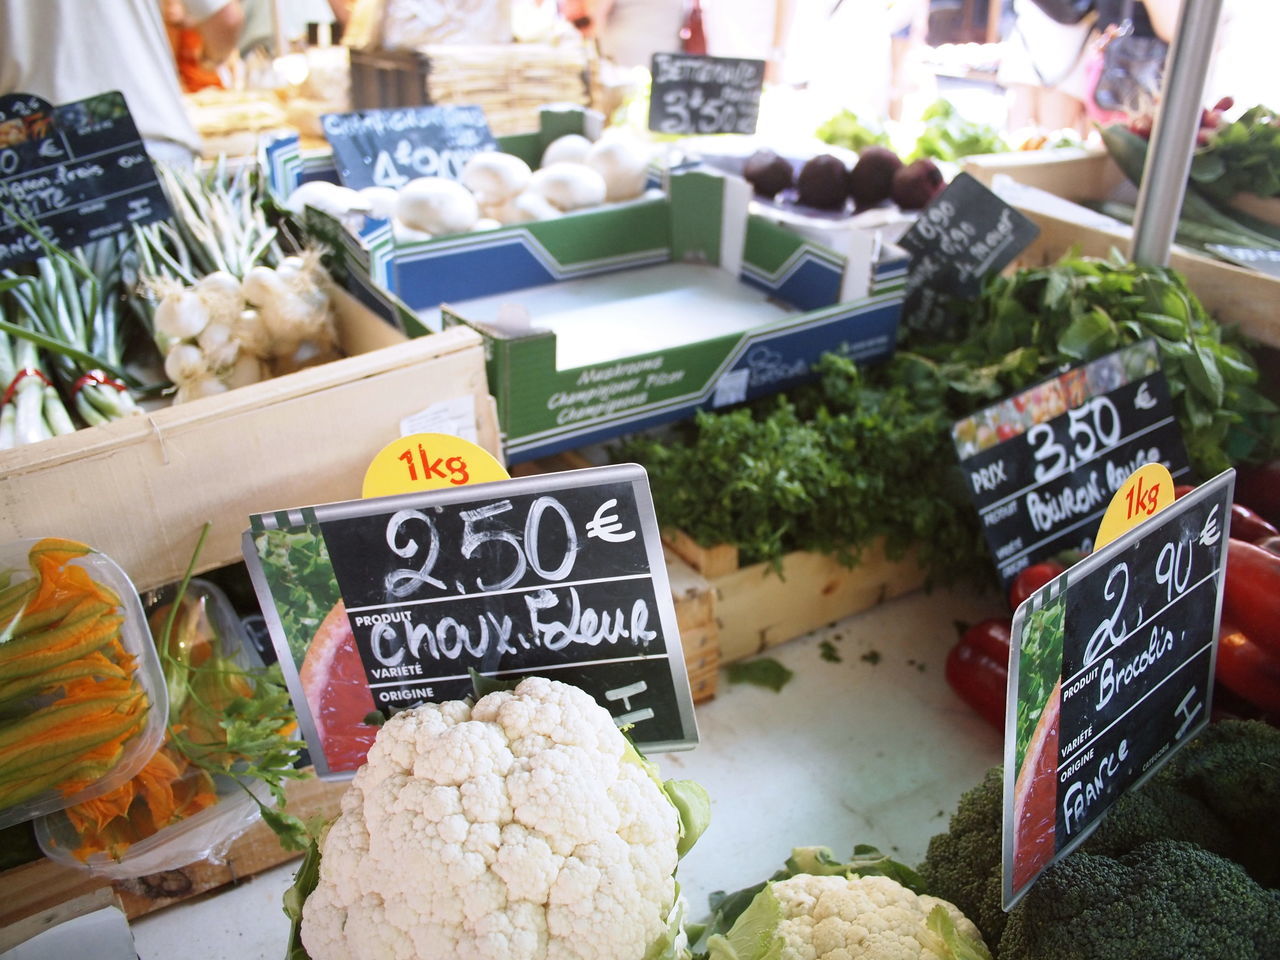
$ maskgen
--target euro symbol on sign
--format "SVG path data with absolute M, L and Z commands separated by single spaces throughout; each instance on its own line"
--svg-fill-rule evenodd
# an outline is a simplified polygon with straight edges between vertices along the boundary
M 1138 392 L 1134 398 L 1133 404 L 1136 408 L 1145 410 L 1150 409 L 1156 406 L 1156 400 L 1148 393 L 1147 384 L 1143 383 L 1140 387 Z
M 1220 538 L 1220 532 L 1218 526 L 1216 513 L 1212 512 L 1207 517 L 1199 537 L 1200 544 L 1206 546 L 1211 546 L 1217 543 Z
M 588 537 L 598 537 L 601 541 L 619 543 L 628 541 L 636 537 L 636 531 L 621 532 L 621 524 L 616 514 L 605 514 L 619 503 L 616 498 L 603 502 L 595 513 L 592 519 L 585 525 Z

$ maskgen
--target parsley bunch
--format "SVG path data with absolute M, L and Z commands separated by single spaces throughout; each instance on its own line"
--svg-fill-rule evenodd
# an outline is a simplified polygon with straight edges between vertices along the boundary
M 975 514 L 959 481 L 946 413 L 939 403 L 940 384 L 916 394 L 895 363 L 873 372 L 862 371 L 847 357 L 829 353 L 818 363 L 819 380 L 811 385 L 724 413 L 704 413 L 677 428 L 674 436 L 638 435 L 627 439 L 615 452 L 618 458 L 645 464 L 661 522 L 680 528 L 701 543 L 735 543 L 745 563 L 767 561 L 778 564 L 785 553 L 799 549 L 832 554 L 852 566 L 866 546 L 883 536 L 887 553 L 897 559 L 912 550 L 933 579 L 946 582 L 983 577 L 989 569 Z

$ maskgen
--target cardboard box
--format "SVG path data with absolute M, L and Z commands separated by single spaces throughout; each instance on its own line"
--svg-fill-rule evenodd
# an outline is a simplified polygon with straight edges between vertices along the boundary
M 179 579 L 189 562 L 204 522 L 213 523 L 197 568 L 202 572 L 242 560 L 240 537 L 251 513 L 358 497 L 366 467 L 380 448 L 400 436 L 400 419 L 438 403 L 470 399 L 481 445 L 496 453 L 497 432 L 485 377 L 482 338 L 463 327 L 408 341 L 388 321 L 339 290 L 340 339 L 346 358 L 227 392 L 0 452 L 0 539 L 59 536 L 83 541 L 114 558 L 142 591 Z
M 389 285 L 428 323 L 437 302 L 446 325 L 467 324 L 485 335 L 489 377 L 509 460 L 516 462 L 599 441 L 790 388 L 810 378 L 812 364 L 826 351 L 842 351 L 863 362 L 875 362 L 893 352 L 907 262 L 903 252 L 884 247 L 875 263 L 852 260 L 747 211 L 750 192 L 745 180 L 692 170 L 670 176 L 668 196 L 557 220 L 442 241 L 412 255 L 371 262 L 389 268 L 374 281 Z

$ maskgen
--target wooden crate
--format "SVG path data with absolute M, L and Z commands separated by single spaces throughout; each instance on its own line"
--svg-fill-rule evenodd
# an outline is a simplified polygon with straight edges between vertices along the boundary
M 476 105 L 483 109 L 491 131 L 498 136 L 520 133 L 537 128 L 539 110 L 549 103 L 574 103 L 586 106 L 590 101 L 590 65 L 587 47 L 577 44 L 556 44 L 513 43 L 488 45 L 438 44 L 411 50 L 388 51 L 351 49 L 351 109 L 358 110 L 437 104 Z
M 1280 317 L 1274 307 L 1280 300 L 1280 280 L 1175 245 L 1168 264 L 1181 273 L 1205 306 L 1221 323 L 1236 325 L 1248 336 L 1270 348 L 1280 348 Z M 1075 202 L 1107 199 L 1125 178 L 1104 150 L 1072 150 L 1068 151 L 1041 151 L 969 158 L 963 168 L 989 186 L 997 174 L 1007 174 L 1017 181 Z M 1086 256 L 1106 257 L 1115 248 L 1128 255 L 1133 230 L 1123 223 L 1113 227 L 1079 223 L 1067 213 L 1019 207 L 1040 229 L 1040 234 L 1011 267 L 1039 266 L 1051 263 L 1073 249 Z M 1092 220 L 1092 214 L 1081 214 Z
M 187 566 L 205 521 L 213 523 L 198 565 L 202 572 L 242 560 L 240 537 L 251 513 L 359 497 L 364 470 L 376 452 L 399 436 L 399 420 L 443 400 L 473 397 L 481 446 L 497 453 L 497 427 L 488 393 L 481 337 L 464 327 L 410 340 L 339 290 L 340 333 L 346 358 L 210 397 L 0 452 L 0 540 L 60 535 L 88 543 L 118 561 L 141 591 L 177 580 Z
M 804 635 L 823 626 L 920 588 L 926 578 L 923 570 L 911 557 L 890 561 L 879 543 L 866 547 L 856 565 L 848 568 L 829 555 L 797 551 L 783 556 L 780 570 L 765 562 L 739 567 L 736 547 L 725 545 L 703 548 L 680 530 L 663 531 L 666 547 L 707 578 L 713 589 L 719 633 L 719 656 L 722 664 L 753 656 L 769 648 Z
M 283 850 L 274 834 L 260 819 L 229 845 L 224 861 L 203 860 L 155 875 L 129 880 L 113 881 L 43 858 L 0 873 L 0 889 L 5 895 L 0 905 L 0 953 L 55 924 L 113 902 L 131 919 L 220 888 L 300 857 L 300 853 Z M 349 782 L 330 782 L 313 778 L 286 783 L 289 811 L 304 820 L 335 818 Z

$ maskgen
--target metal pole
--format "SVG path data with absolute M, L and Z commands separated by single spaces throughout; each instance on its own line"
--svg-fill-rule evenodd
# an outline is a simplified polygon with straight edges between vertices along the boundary
M 1213 49 L 1223 0 L 1182 0 L 1175 32 L 1166 61 L 1160 104 L 1154 123 L 1134 217 L 1134 229 L 1130 257 L 1134 262 L 1160 266 L 1167 265 L 1186 189 L 1199 123 L 1206 76 Z

